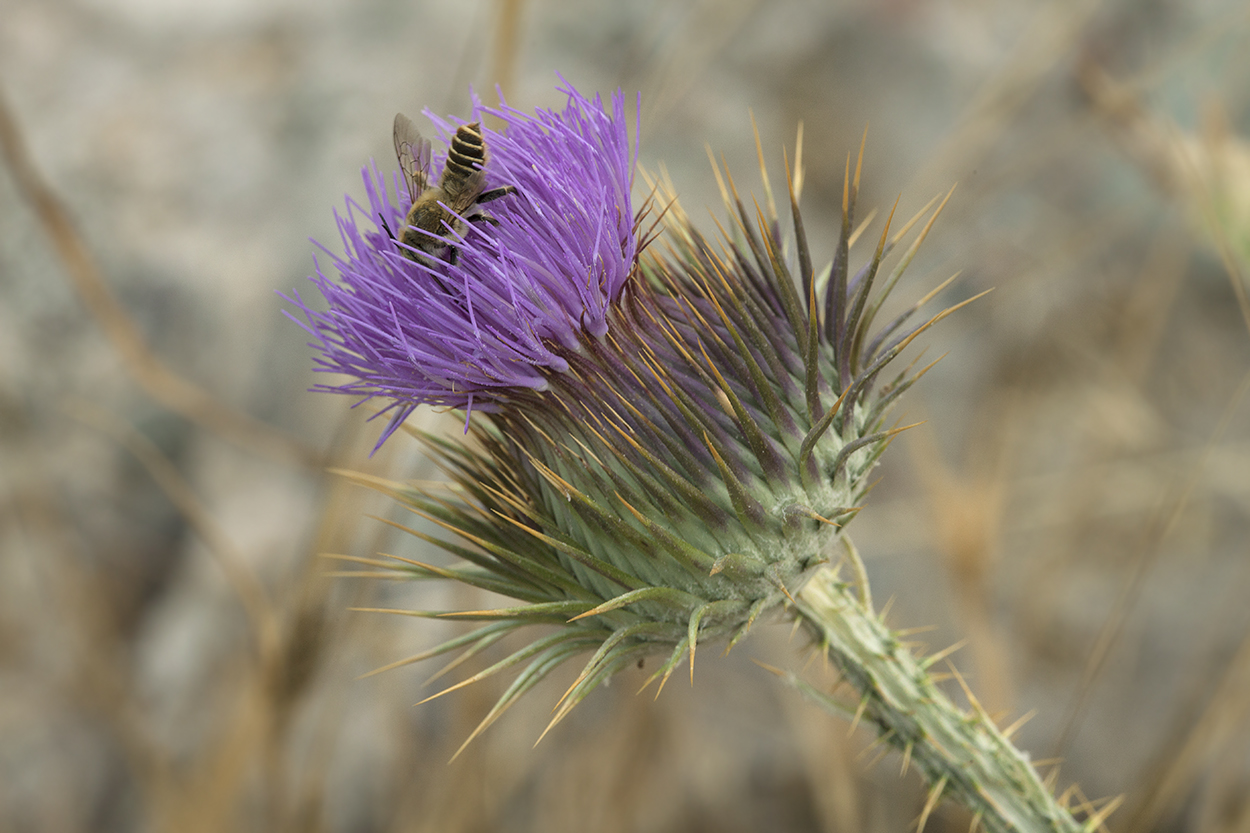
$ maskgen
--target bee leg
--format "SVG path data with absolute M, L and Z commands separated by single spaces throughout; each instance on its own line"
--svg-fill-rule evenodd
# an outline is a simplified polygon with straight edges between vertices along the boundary
M 517 189 L 513 186 L 510 185 L 488 190 L 481 193 L 475 201 L 479 204 L 489 202 L 516 192 Z
M 464 218 L 469 228 L 482 224 L 498 226 L 500 221 L 485 212 L 481 212 Z M 447 263 L 451 266 L 457 265 L 459 254 L 459 248 L 454 245 L 448 245 Z M 479 198 L 478 203 L 482 202 Z
M 395 236 L 390 228 L 388 223 L 383 215 L 379 212 L 379 219 L 381 220 L 383 227 L 392 241 L 396 241 Z
M 482 212 L 466 219 L 469 223 L 474 224 L 482 223 L 490 225 L 497 226 L 500 224 L 499 220 L 489 214 Z

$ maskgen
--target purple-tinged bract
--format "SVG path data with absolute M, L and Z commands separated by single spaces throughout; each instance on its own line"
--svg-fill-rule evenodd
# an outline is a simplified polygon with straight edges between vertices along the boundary
M 567 354 L 578 352 L 585 336 L 604 337 L 609 313 L 637 264 L 637 239 L 630 194 L 635 161 L 629 145 L 623 93 L 614 94 L 608 114 L 599 96 L 589 100 L 567 85 L 568 102 L 563 111 L 539 110 L 532 116 L 505 105 L 493 110 L 475 102 L 473 120 L 489 114 L 504 122 L 501 132 L 482 126 L 487 149 L 486 189 L 512 185 L 516 191 L 482 206 L 492 221 L 472 223 L 464 236 L 447 233 L 457 257 L 417 262 L 405 256 L 391 234 L 402 226 L 413 198 L 398 175 L 388 178 L 373 165 L 363 171 L 368 208 L 348 197 L 346 214 L 336 215 L 345 250 L 342 256 L 329 252 L 340 280 L 330 279 L 319 263 L 313 280 L 330 307 L 325 312 L 312 309 L 296 294 L 290 300 L 301 309 L 318 350 L 315 370 L 348 375 L 348 383 L 318 385 L 315 389 L 390 400 L 384 411 L 394 411 L 379 445 L 419 403 L 491 411 L 518 389 L 545 390 L 549 374 L 568 370 Z M 445 139 L 455 126 L 426 112 Z M 430 172 L 433 184 L 442 170 L 443 156 L 435 153 Z

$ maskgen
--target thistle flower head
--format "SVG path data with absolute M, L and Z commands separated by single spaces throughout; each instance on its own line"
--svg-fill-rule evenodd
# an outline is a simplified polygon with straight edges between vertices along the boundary
M 832 265 L 815 272 L 789 171 L 789 231 L 784 233 L 762 162 L 767 209 L 748 211 L 727 171 L 717 171 L 730 221 L 716 242 L 703 237 L 667 193 L 662 242 L 648 247 L 638 239 L 647 208 L 632 216 L 618 94 L 611 119 L 570 90 L 570 110 L 529 119 L 507 109 L 508 131 L 494 137 L 493 174 L 526 196 L 499 213 L 500 227 L 465 239 L 462 266 L 425 270 L 397 256 L 377 231 L 339 264 L 349 291 L 321 281 L 332 311 L 311 321 L 327 356 L 346 356 L 367 328 L 371 349 L 406 358 L 410 375 L 427 385 L 405 402 L 434 401 L 487 411 L 468 423 L 475 444 L 423 438 L 454 482 L 453 497 L 404 484 L 371 482 L 451 534 L 451 539 L 422 536 L 465 560 L 466 566 L 450 569 L 410 562 L 352 558 L 424 578 L 450 578 L 517 599 L 518 605 L 497 610 L 420 614 L 480 620 L 483 626 L 413 659 L 464 648 L 477 653 L 511 631 L 536 623 L 558 626 L 470 680 L 521 664 L 524 670 L 479 727 L 479 731 L 556 666 L 578 654 L 591 654 L 552 723 L 616 671 L 650 654 L 665 657 L 654 676 L 664 681 L 687 656 L 693 673 L 696 645 L 721 638 L 734 645 L 766 611 L 786 606 L 817 566 L 831 559 L 843 526 L 858 510 L 872 469 L 896 430 L 885 426 L 888 409 L 924 370 L 883 377 L 889 364 L 929 323 L 907 325 L 918 304 L 878 329 L 875 315 L 936 217 L 937 211 L 891 273 L 880 279 L 881 262 L 933 204 L 891 237 L 889 218 L 872 254 L 857 272 L 849 269 L 860 164 L 844 187 L 843 217 Z M 431 394 L 428 380 L 462 359 L 460 342 L 411 350 L 412 331 L 383 326 L 358 327 L 366 309 L 480 310 L 469 275 L 519 287 L 495 312 L 526 310 L 520 331 L 501 326 L 471 333 L 526 335 L 514 348 L 527 376 L 476 375 L 473 401 L 460 387 Z M 582 263 L 595 280 L 559 282 L 558 268 Z M 612 171 L 592 187 L 576 184 L 588 171 Z M 461 275 L 454 293 L 438 282 Z M 549 166 L 528 180 L 524 167 Z M 332 369 L 377 369 L 343 362 Z
M 319 266 L 314 281 L 330 308 L 314 311 L 297 294 L 292 298 L 317 349 L 316 370 L 350 376 L 348 383 L 319 385 L 316 389 L 384 400 L 393 415 L 379 446 L 417 405 L 425 403 L 469 410 L 497 410 L 515 389 L 545 389 L 551 374 L 567 371 L 567 353 L 578 351 L 583 335 L 604 336 L 608 310 L 619 297 L 636 263 L 637 247 L 630 200 L 633 164 L 627 133 L 624 97 L 617 93 L 607 114 L 598 96 L 591 101 L 567 86 L 568 103 L 562 112 L 540 110 L 531 116 L 505 105 L 493 110 L 475 102 L 473 120 L 492 115 L 504 124 L 503 130 L 481 129 L 487 148 L 486 189 L 512 185 L 514 192 L 490 203 L 490 221 L 471 224 L 462 236 L 447 228 L 445 239 L 457 252 L 455 259 L 411 260 L 394 238 L 415 198 L 398 174 L 387 176 L 374 165 L 363 170 L 367 208 L 348 197 L 346 211 L 337 218 L 345 253 L 328 253 L 340 280 L 334 280 Z M 429 116 L 444 138 L 456 129 L 450 121 Z M 437 181 L 445 157 L 436 153 L 430 164 L 431 181 Z

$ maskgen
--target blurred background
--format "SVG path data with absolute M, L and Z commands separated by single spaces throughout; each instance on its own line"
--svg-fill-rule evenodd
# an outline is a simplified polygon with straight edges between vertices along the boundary
M 906 831 L 921 812 L 926 791 L 895 754 L 876 760 L 871 734 L 813 709 L 750 661 L 755 658 L 827 679 L 786 627 L 758 628 L 726 658 L 700 661 L 693 689 L 677 676 L 660 696 L 634 694 L 651 669 L 623 673 L 533 748 L 575 667 L 548 680 L 449 765 L 448 760 L 508 682 L 494 679 L 418 707 L 438 661 L 358 677 L 456 634 L 454 624 L 348 611 L 349 607 L 482 607 L 465 589 L 338 577 L 323 553 L 441 558 L 378 518 L 413 524 L 380 498 L 328 471 L 336 466 L 401 479 L 439 476 L 402 434 L 370 458 L 380 426 L 345 398 L 311 394 L 311 352 L 274 291 L 307 290 L 315 239 L 337 249 L 333 210 L 362 192 L 359 170 L 371 158 L 393 167 L 390 126 L 395 111 L 467 114 L 470 85 L 489 100 L 496 82 L 519 107 L 560 106 L 556 72 L 585 92 L 642 91 L 641 164 L 669 173 L 688 212 L 710 232 L 719 202 L 705 148 L 724 156 L 742 187 L 758 189 L 751 112 L 775 178 L 804 123 L 805 223 L 822 262 L 832 252 L 846 158 L 868 128 L 862 205 L 909 215 L 956 182 L 959 187 L 898 292 L 900 305 L 960 271 L 939 305 L 996 288 L 932 332 L 926 357 L 949 353 L 905 401 L 904 422 L 928 421 L 894 443 L 867 506 L 851 528 L 893 627 L 914 629 L 930 651 L 968 640 L 952 658 L 1001 727 L 1033 714 L 1014 737 L 1073 803 L 1124 800 L 1107 824 L 1112 831 L 1250 831 L 1250 147 L 1250 9 L 1240 0 L 1117 0 L 1065 2 L 736 0 L 466 0 L 457 4 L 363 0 L 0 0 L 0 711 L 0 831 Z M 944 806 L 926 830 L 967 830 L 967 814 Z M 456 417 L 420 412 L 413 423 L 456 434 Z

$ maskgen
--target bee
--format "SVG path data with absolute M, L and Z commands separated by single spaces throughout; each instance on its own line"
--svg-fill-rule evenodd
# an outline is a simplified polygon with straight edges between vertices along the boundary
M 458 260 L 458 249 L 441 238 L 466 235 L 470 223 L 497 222 L 479 207 L 516 191 L 512 185 L 485 190 L 486 145 L 477 122 L 459 126 L 451 141 L 443 171 L 436 186 L 429 183 L 431 142 L 423 138 L 411 120 L 400 112 L 394 119 L 393 138 L 398 161 L 413 202 L 408 210 L 398 240 L 402 254 L 412 261 L 429 263 L 429 259 L 440 259 L 445 255 L 453 266 Z

